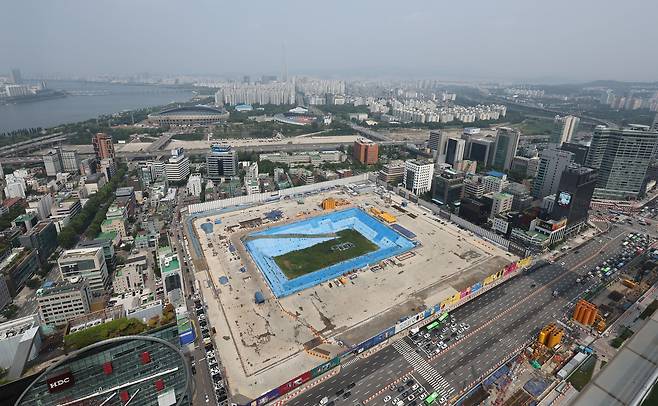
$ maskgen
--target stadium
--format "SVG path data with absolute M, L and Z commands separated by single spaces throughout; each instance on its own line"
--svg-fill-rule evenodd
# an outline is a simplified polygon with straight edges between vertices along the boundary
M 223 121 L 229 117 L 229 113 L 223 110 L 207 106 L 197 105 L 198 106 L 178 107 L 164 110 L 160 112 L 149 114 L 147 119 L 152 123 L 163 126 L 169 125 L 174 126 L 208 125 Z
M 190 250 L 201 292 L 206 303 L 209 323 L 216 328 L 217 349 L 228 374 L 231 396 L 241 405 L 264 397 L 277 398 L 297 385 L 299 375 L 305 373 L 303 381 L 339 364 L 340 357 L 379 343 L 423 317 L 429 317 L 452 303 L 456 303 L 502 273 L 503 268 L 518 259 L 500 248 L 478 238 L 453 224 L 443 221 L 431 212 L 371 182 L 366 175 L 282 190 L 275 193 L 243 196 L 190 206 L 186 232 L 190 238 Z

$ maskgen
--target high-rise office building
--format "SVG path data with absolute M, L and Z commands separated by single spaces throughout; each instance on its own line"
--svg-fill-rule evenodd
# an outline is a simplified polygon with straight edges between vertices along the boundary
M 378 145 L 372 141 L 368 139 L 364 138 L 359 138 L 354 142 L 353 147 L 353 157 L 361 163 L 367 165 L 377 164 L 378 159 Z
M 491 164 L 494 168 L 502 170 L 508 170 L 511 168 L 512 160 L 516 154 L 520 137 L 520 133 L 516 130 L 509 128 L 503 127 L 498 129 L 494 149 L 493 160 Z
M 455 166 L 454 165 L 458 162 L 464 160 L 465 140 L 458 138 L 448 138 L 446 146 L 445 159 L 445 163 Z
M 639 125 L 634 125 L 624 128 L 609 128 L 601 125 L 595 128 L 592 141 L 586 162 L 587 166 L 598 170 L 598 177 L 597 186 L 594 193 L 594 198 L 614 200 L 636 199 L 642 197 L 644 193 L 645 179 L 649 165 L 654 156 L 658 142 L 658 131 L 653 131 L 649 126 Z
M 589 149 L 589 147 L 585 145 L 567 142 L 564 142 L 560 147 L 561 150 L 568 151 L 573 153 L 573 162 L 580 165 L 585 165 L 586 160 Z
M 180 182 L 187 179 L 190 174 L 190 163 L 189 158 L 184 155 L 183 148 L 172 149 L 170 158 L 165 164 L 165 175 L 168 182 Z
M 495 141 L 490 139 L 479 139 L 471 138 L 467 143 L 466 149 L 468 150 L 467 156 L 469 160 L 476 161 L 486 167 L 490 166 L 493 158 Z
M 417 195 L 420 195 L 427 192 L 431 189 L 434 168 L 434 164 L 430 162 L 425 162 L 414 160 L 405 161 L 405 169 L 403 183 L 406 189 Z
M 447 142 L 447 135 L 443 134 L 442 130 L 431 130 L 429 136 L 428 147 L 433 154 L 435 162 L 441 163 L 445 162 L 445 150 Z
M 451 205 L 460 201 L 463 197 L 465 173 L 447 169 L 434 176 L 432 187 L 432 198 L 441 203 L 442 204 Z
M 557 220 L 566 218 L 568 231 L 578 229 L 587 222 L 589 208 L 597 181 L 597 170 L 581 166 L 577 164 L 571 164 L 563 171 L 555 198 L 555 203 L 551 215 L 553 219 Z
M 224 146 L 217 144 L 212 144 L 210 153 L 207 155 L 206 160 L 207 175 L 210 180 L 219 181 L 224 178 L 236 176 L 238 172 L 238 159 L 237 152 L 229 146 Z
M 557 144 L 559 146 L 566 142 L 570 142 L 573 136 L 577 130 L 580 122 L 580 118 L 570 115 L 566 116 L 562 116 L 556 115 L 554 119 L 554 127 L 553 132 L 551 138 L 551 143 Z
M 62 169 L 65 171 L 63 172 L 76 173 L 79 171 L 80 165 L 80 161 L 76 150 L 59 150 L 60 155 L 62 164 Z
M 15 68 L 10 71 L 10 75 L 9 79 L 10 83 L 15 84 L 17 85 L 22 83 L 22 78 L 21 74 L 20 69 Z
M 58 150 L 50 150 L 42 156 L 43 162 L 47 176 L 56 176 L 57 174 L 62 172 L 62 164 L 61 157 Z
M 549 195 L 554 195 L 557 191 L 562 174 L 569 164 L 573 161 L 573 153 L 552 147 L 542 151 L 540 154 L 540 160 L 537 175 L 533 181 L 532 196 L 539 199 Z
M 112 136 L 104 133 L 98 133 L 92 137 L 92 141 L 94 152 L 98 161 L 109 158 L 115 159 L 115 152 L 113 144 Z

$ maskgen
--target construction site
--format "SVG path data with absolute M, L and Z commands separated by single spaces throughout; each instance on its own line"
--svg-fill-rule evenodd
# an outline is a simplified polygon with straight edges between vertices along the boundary
M 518 258 L 456 226 L 440 219 L 429 212 L 368 182 L 364 182 L 268 202 L 201 213 L 193 223 L 195 235 L 203 251 L 203 257 L 192 258 L 199 267 L 208 271 L 197 273 L 210 321 L 217 331 L 216 342 L 233 397 L 240 401 L 255 398 L 313 368 L 349 351 L 355 346 L 409 316 L 430 308 L 501 269 Z M 328 254 L 318 270 L 293 277 L 277 271 L 272 264 L 279 266 L 281 256 L 294 254 L 295 250 L 320 249 L 323 243 L 336 238 L 336 233 L 345 229 L 355 230 L 377 247 L 336 263 Z M 337 255 L 347 255 L 359 242 L 349 242 L 324 244 Z

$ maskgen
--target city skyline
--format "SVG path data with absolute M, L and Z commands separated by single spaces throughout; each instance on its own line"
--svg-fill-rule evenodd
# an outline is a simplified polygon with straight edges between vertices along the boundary
M 630 81 L 656 81 L 654 70 L 658 57 L 647 49 L 648 39 L 658 36 L 658 29 L 650 18 L 658 11 L 656 4 L 623 4 L 594 2 L 535 4 L 513 0 L 503 5 L 480 2 L 464 5 L 423 2 L 401 11 L 384 3 L 365 2 L 353 4 L 344 12 L 345 3 L 311 13 L 295 1 L 254 6 L 237 3 L 220 4 L 198 1 L 176 11 L 169 2 L 144 1 L 136 4 L 130 2 L 92 3 L 71 0 L 56 6 L 29 1 L 7 5 L 7 15 L 15 16 L 0 27 L 0 44 L 4 51 L 0 71 L 9 73 L 12 68 L 20 67 L 28 77 L 54 73 L 76 75 L 116 74 L 125 75 L 146 72 L 157 74 L 219 75 L 240 74 L 305 74 L 332 77 L 439 77 L 448 80 L 506 80 L 564 82 L 603 79 Z M 626 64 L 622 55 L 616 56 L 611 50 L 624 49 L 624 54 L 643 55 L 643 64 Z M 616 27 L 614 35 L 601 35 L 610 26 Z M 634 15 L 633 19 L 617 20 L 622 15 Z M 191 23 L 180 22 L 182 12 Z

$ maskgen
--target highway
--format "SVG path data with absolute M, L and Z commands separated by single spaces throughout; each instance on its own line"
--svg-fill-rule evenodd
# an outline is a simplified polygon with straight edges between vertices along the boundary
M 612 227 L 606 234 L 596 237 L 552 264 L 532 272 L 520 275 L 465 304 L 451 313 L 457 321 L 470 324 L 470 329 L 463 339 L 451 343 L 448 349 L 429 359 L 418 354 L 408 336 L 398 340 L 367 358 L 346 361 L 340 373 L 303 393 L 288 403 L 294 406 L 317 404 L 322 397 L 328 396 L 334 400 L 336 405 L 360 403 L 383 404 L 381 397 L 396 394 L 386 388 L 392 383 L 411 375 L 428 389 L 435 390 L 448 399 L 455 397 L 462 390 L 468 388 L 484 374 L 504 360 L 534 337 L 547 322 L 564 319 L 565 307 L 595 282 L 591 280 L 578 284 L 575 279 L 603 260 L 599 252 L 603 249 L 609 256 L 618 250 L 627 231 L 618 227 Z M 353 382 L 357 385 L 351 390 L 352 396 L 346 400 L 330 396 Z M 557 297 L 552 296 L 554 289 L 558 291 Z

